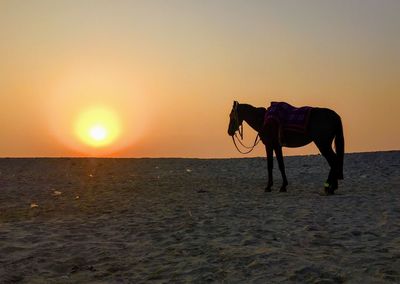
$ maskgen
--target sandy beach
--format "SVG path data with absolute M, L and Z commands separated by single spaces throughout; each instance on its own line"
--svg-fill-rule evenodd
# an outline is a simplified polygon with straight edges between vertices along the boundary
M 0 159 L 0 283 L 118 283 L 173 282 L 278 283 L 371 283 L 400 282 L 400 152 L 386 152 L 349 154 L 345 156 L 345 178 L 335 196 L 321 196 L 322 186 L 327 176 L 328 165 L 322 156 L 285 157 L 289 185 L 287 193 L 279 193 L 280 176 L 275 160 L 273 193 L 265 193 L 266 175 L 266 160 L 262 158 L 240 159 L 20 159 Z

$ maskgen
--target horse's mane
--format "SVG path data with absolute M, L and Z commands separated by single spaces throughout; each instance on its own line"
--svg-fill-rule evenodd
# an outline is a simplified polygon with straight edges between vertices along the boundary
M 255 127 L 256 127 L 258 131 L 264 123 L 264 117 L 266 112 L 266 108 L 262 107 L 255 107 L 251 105 L 247 104 L 240 104 L 244 112 L 252 115 L 247 115 L 248 120 L 247 123 L 249 123 Z M 253 121 L 253 123 L 250 122 Z

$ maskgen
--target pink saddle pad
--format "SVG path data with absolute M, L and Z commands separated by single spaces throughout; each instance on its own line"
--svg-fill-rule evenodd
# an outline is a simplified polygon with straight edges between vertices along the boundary
M 264 125 L 270 120 L 276 120 L 284 130 L 298 131 L 299 132 L 305 133 L 306 131 L 309 117 L 312 107 L 306 106 L 298 108 L 284 102 L 271 102 L 271 106 L 267 109 L 264 120 Z

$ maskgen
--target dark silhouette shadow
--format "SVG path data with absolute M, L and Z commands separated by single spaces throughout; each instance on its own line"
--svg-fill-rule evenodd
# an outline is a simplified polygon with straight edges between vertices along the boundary
M 233 138 L 237 130 L 242 137 L 242 121 L 246 121 L 258 134 L 266 149 L 268 169 L 268 182 L 265 191 L 270 191 L 273 184 L 272 170 L 273 168 L 273 151 L 276 156 L 283 181 L 280 191 L 285 192 L 288 182 L 286 177 L 282 151 L 282 147 L 301 147 L 314 142 L 322 154 L 328 162 L 331 168 L 326 182 L 324 185 L 326 194 L 331 196 L 338 187 L 338 180 L 343 179 L 344 139 L 342 123 L 339 115 L 332 110 L 326 108 L 312 107 L 306 107 L 296 108 L 284 102 L 273 102 L 268 109 L 261 107 L 257 108 L 247 104 L 240 104 L 235 100 L 230 115 L 228 134 Z M 334 139 L 336 154 L 332 148 L 332 143 Z

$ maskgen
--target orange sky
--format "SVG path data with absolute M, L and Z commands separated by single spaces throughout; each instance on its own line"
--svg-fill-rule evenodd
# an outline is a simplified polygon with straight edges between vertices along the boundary
M 0 2 L 0 157 L 83 156 L 87 155 L 127 157 L 239 157 L 227 133 L 228 116 L 233 100 L 258 106 L 267 106 L 270 101 L 286 101 L 296 106 L 307 105 L 333 108 L 343 117 L 347 152 L 400 149 L 400 93 L 400 1 L 210 1 L 151 1 L 73 1 L 4 1 Z M 94 148 L 80 140 L 74 131 L 79 116 L 93 108 L 106 108 L 117 115 L 120 130 L 117 138 L 105 148 Z M 310 145 L 303 148 L 283 150 L 286 155 L 317 153 L 316 146 Z M 250 143 L 257 134 L 245 124 L 246 141 Z M 260 145 L 250 156 L 264 156 L 264 148 Z

